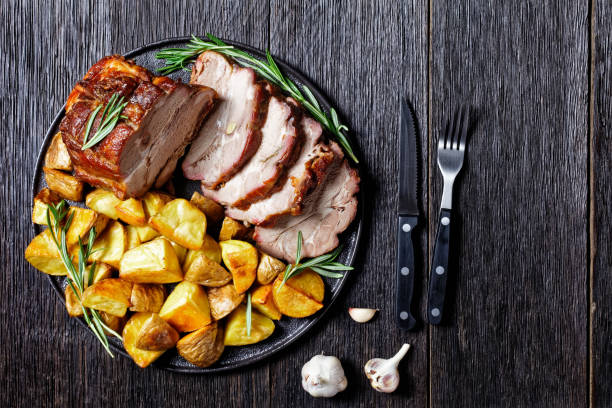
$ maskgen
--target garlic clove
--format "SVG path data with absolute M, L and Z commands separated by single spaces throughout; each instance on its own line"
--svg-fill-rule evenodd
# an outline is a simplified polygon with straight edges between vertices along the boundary
M 315 356 L 304 365 L 301 372 L 302 376 L 302 385 L 305 391 L 314 397 L 332 397 L 346 388 L 348 383 L 339 359 L 333 356 L 326 356 L 321 354 Z
M 393 358 L 387 359 L 375 358 L 368 361 L 364 367 L 364 371 L 372 386 L 376 391 L 388 393 L 394 392 L 397 388 L 399 384 L 400 378 L 397 368 L 401 360 L 406 354 L 410 348 L 410 344 L 403 344 L 403 345 Z
M 378 309 L 362 308 L 349 308 L 348 311 L 349 314 L 354 321 L 361 323 L 367 322 L 373 318 L 375 314 Z

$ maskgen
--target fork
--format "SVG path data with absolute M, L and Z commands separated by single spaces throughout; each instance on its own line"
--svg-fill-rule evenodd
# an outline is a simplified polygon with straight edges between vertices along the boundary
M 438 141 L 437 154 L 437 161 L 444 180 L 444 186 L 431 268 L 427 310 L 429 323 L 436 325 L 441 324 L 444 305 L 448 271 L 448 266 L 450 247 L 450 234 L 453 182 L 463 166 L 469 118 L 469 109 L 463 105 L 455 114 L 452 120 L 447 124 L 445 137 L 440 137 Z

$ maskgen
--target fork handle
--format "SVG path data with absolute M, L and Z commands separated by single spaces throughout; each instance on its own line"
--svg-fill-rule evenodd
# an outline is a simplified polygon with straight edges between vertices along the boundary
M 447 282 L 450 244 L 451 210 L 442 208 L 440 212 L 435 244 L 430 274 L 430 279 L 427 310 L 428 320 L 430 324 L 437 325 L 441 323 L 443 314 Z

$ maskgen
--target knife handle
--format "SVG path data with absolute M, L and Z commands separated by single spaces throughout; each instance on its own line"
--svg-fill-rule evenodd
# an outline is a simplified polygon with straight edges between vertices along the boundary
M 411 312 L 411 305 L 413 296 L 415 264 L 414 251 L 412 239 L 412 232 L 417 224 L 418 218 L 415 216 L 404 216 L 400 215 L 398 218 L 398 241 L 397 264 L 397 282 L 396 313 L 397 321 L 400 328 L 410 330 L 415 327 L 416 321 Z
M 447 283 L 450 243 L 451 211 L 443 208 L 440 212 L 435 244 L 430 274 L 430 280 L 428 298 L 427 314 L 429 323 L 435 325 L 439 325 L 442 321 Z

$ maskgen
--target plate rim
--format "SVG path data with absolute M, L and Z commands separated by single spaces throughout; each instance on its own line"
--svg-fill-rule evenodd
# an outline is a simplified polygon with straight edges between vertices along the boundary
M 319 314 L 301 328 L 299 332 L 293 334 L 284 342 L 248 359 L 225 366 L 218 367 L 212 366 L 203 368 L 193 365 L 185 367 L 172 367 L 154 361 L 150 366 L 166 371 L 185 374 L 207 374 L 227 372 L 259 363 L 288 348 L 300 339 L 327 315 L 348 281 L 354 272 L 347 271 L 329 300 Z M 35 197 L 38 192 L 36 188 L 41 176 L 45 156 L 54 134 L 65 114 L 65 102 L 48 127 L 38 153 L 34 173 L 32 177 L 31 198 Z M 348 264 L 353 267 L 362 238 L 364 218 L 364 209 L 363 168 L 361 163 L 352 163 L 352 166 L 357 168 L 361 179 L 358 195 L 359 199 L 357 215 L 351 224 L 357 223 L 355 233 L 355 242 L 348 255 Z M 275 57 L 275 61 L 284 73 L 297 80 L 302 85 L 306 84 L 317 100 L 328 107 L 332 106 L 327 98 L 321 93 L 317 87 L 300 72 L 282 60 Z M 125 58 L 132 58 L 164 45 L 180 42 L 185 43 L 190 40 L 192 36 L 182 36 L 163 39 L 136 48 L 122 54 Z M 261 59 L 265 59 L 265 52 L 253 47 L 237 41 L 221 39 L 226 43 L 240 48 Z M 47 279 L 60 301 L 65 305 L 64 293 L 52 276 L 46 275 Z M 111 342 L 109 346 L 113 352 L 132 359 L 122 346 L 120 347 Z M 91 335 L 93 335 L 81 317 L 69 321 L 75 320 Z M 32 223 L 36 235 L 43 228 Z M 360 157 L 359 151 L 355 149 L 355 156 Z M 349 140 L 353 140 L 352 134 L 348 133 Z

